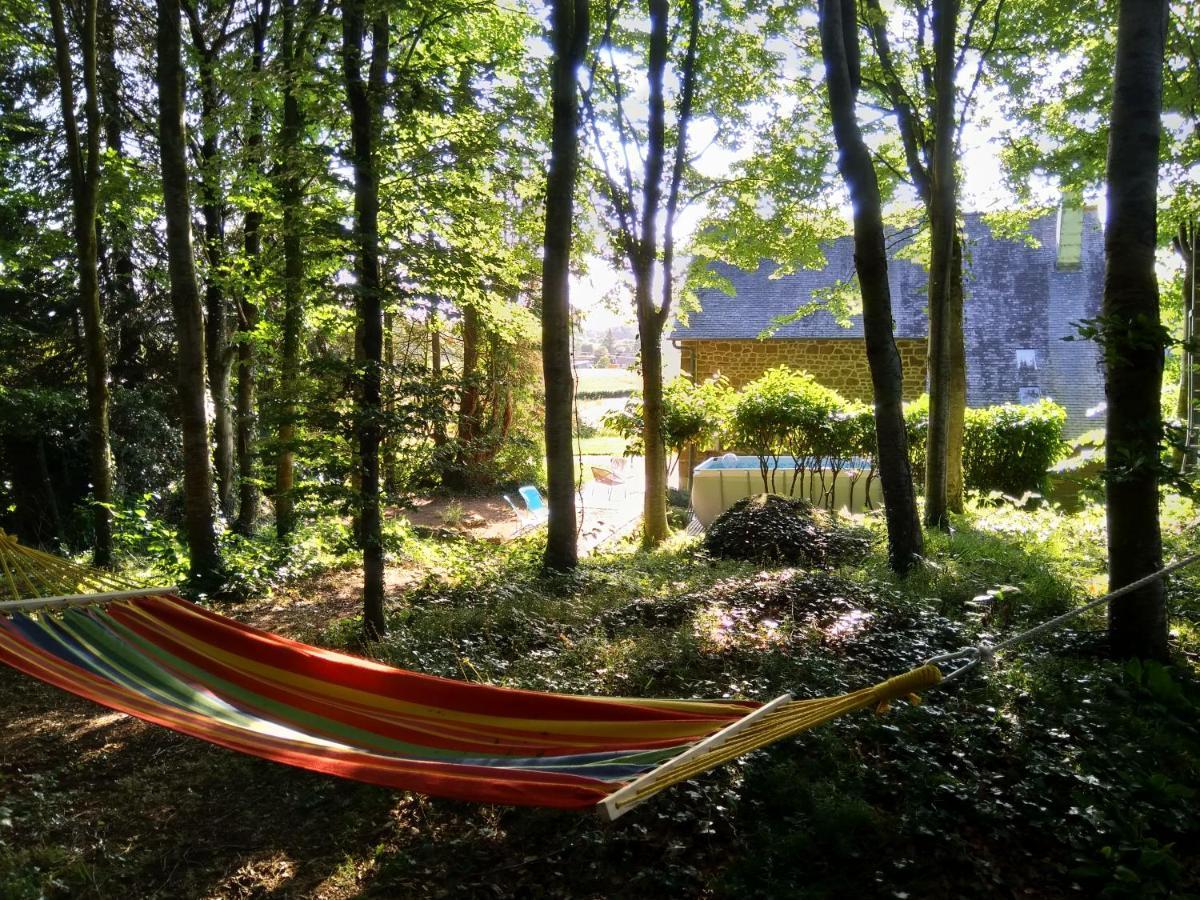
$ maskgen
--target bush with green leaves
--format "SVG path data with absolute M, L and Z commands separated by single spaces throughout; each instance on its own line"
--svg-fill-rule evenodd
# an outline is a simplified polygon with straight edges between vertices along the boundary
M 1066 421 L 1066 411 L 1051 400 L 1044 398 L 1033 404 L 1025 405 L 1010 404 L 967 410 L 964 437 L 964 477 L 968 487 L 983 490 L 1000 490 L 1011 495 L 1018 495 L 1026 491 L 1042 491 L 1045 487 L 1048 469 L 1061 457 L 1065 449 L 1063 431 Z
M 869 550 L 869 541 L 863 532 L 838 526 L 829 514 L 804 500 L 772 494 L 762 494 L 739 500 L 721 514 L 706 530 L 703 546 L 712 557 L 767 563 L 826 567 L 862 557 Z
M 966 410 L 963 450 L 963 468 L 965 487 L 979 491 L 997 491 L 1014 496 L 1045 490 L 1049 468 L 1062 457 L 1066 449 L 1063 433 L 1067 412 L 1052 400 L 1044 398 L 1032 404 L 1006 404 Z M 919 478 L 924 471 L 928 422 L 928 397 L 924 395 L 904 408 L 914 475 Z
M 662 425 L 664 445 L 669 452 L 677 454 L 690 444 L 705 446 L 715 443 L 731 403 L 732 393 L 727 381 L 719 376 L 697 384 L 684 376 L 679 376 L 665 386 L 663 392 L 663 420 Z M 641 394 L 634 394 L 622 408 L 605 414 L 602 420 L 604 426 L 627 440 L 625 455 L 640 455 L 643 451 L 643 411 Z
M 910 463 L 914 478 L 919 483 L 923 482 L 926 463 L 926 453 L 929 418 L 929 394 L 923 394 L 915 400 L 905 404 L 903 408 Z
M 838 393 L 822 385 L 808 373 L 782 366 L 769 370 L 738 392 L 726 424 L 725 436 L 728 443 L 748 451 L 757 457 L 765 489 L 793 491 L 796 483 L 803 478 L 812 461 L 848 456 L 845 445 L 850 432 L 847 415 L 850 405 Z M 797 465 L 782 477 L 777 474 L 784 456 L 793 456 Z
M 690 444 L 715 446 L 718 436 L 724 445 L 757 457 L 764 490 L 790 494 L 807 477 L 813 482 L 808 495 L 831 494 L 833 483 L 851 459 L 865 459 L 868 484 L 874 477 L 876 441 L 873 409 L 868 404 L 847 400 L 806 372 L 782 366 L 771 369 L 735 393 L 722 378 L 695 385 L 681 376 L 664 389 L 664 439 L 668 450 L 679 451 Z M 979 492 L 996 491 L 1015 496 L 1046 489 L 1048 469 L 1064 455 L 1065 409 L 1047 398 L 1029 405 L 1007 404 L 966 410 L 963 456 L 965 487 Z M 914 478 L 924 479 L 929 409 L 927 394 L 905 405 L 904 414 Z M 628 440 L 627 453 L 641 453 L 642 410 L 640 397 L 634 396 L 624 408 L 606 415 L 603 424 Z M 782 468 L 788 456 L 797 459 L 796 468 Z

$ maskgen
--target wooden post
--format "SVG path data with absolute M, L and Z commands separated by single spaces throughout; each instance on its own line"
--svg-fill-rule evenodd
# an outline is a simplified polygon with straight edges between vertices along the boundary
M 0 602 L 0 615 L 46 609 L 107 603 L 118 600 L 152 596 L 175 596 L 179 589 L 175 586 L 160 586 L 139 589 L 93 594 L 66 595 L 13 601 Z

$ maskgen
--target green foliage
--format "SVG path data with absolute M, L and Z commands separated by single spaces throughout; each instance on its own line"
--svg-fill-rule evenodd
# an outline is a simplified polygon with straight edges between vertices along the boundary
M 641 379 L 637 372 L 626 369 L 602 368 L 578 369 L 576 398 L 580 400 L 595 399 L 608 399 L 628 396 L 640 389 Z M 610 331 L 607 338 L 613 340 Z
M 905 404 L 903 410 L 910 463 L 914 477 L 919 484 L 923 482 L 926 459 L 929 413 L 929 397 L 926 392 L 915 400 Z
M 443 445 L 430 448 L 429 468 L 415 474 L 423 474 L 425 479 L 409 486 L 437 489 L 447 488 L 477 492 L 530 483 L 544 483 L 544 457 L 540 441 L 527 429 L 517 433 L 482 435 L 468 444 L 452 439 Z
M 807 373 L 779 365 L 735 393 L 721 380 L 694 386 L 684 378 L 677 379 L 665 390 L 665 433 L 668 448 L 677 450 L 689 443 L 711 446 L 719 434 L 724 444 L 757 456 L 764 489 L 785 491 L 819 461 L 838 472 L 852 459 L 865 459 L 873 467 L 876 445 L 873 409 L 866 404 L 846 400 Z M 967 488 L 978 491 L 997 491 L 1015 496 L 1046 490 L 1047 470 L 1066 453 L 1062 436 L 1066 412 L 1051 400 L 1044 399 L 1029 405 L 1008 404 L 967 411 L 964 439 L 964 471 Z M 910 457 L 917 477 L 924 469 L 929 397 L 923 396 L 904 406 Z M 606 415 L 605 426 L 630 439 L 629 452 L 637 452 L 641 423 L 640 401 L 636 398 L 623 409 Z M 793 470 L 782 463 L 789 455 L 800 462 Z
M 188 562 L 187 551 L 177 529 L 155 514 L 161 507 L 161 497 L 153 493 L 145 493 L 138 501 L 112 507 L 115 549 L 131 566 L 140 571 L 152 573 L 167 584 L 182 584 L 187 580 Z
M 993 489 L 1015 494 L 1044 488 L 1047 470 L 1062 454 L 1064 447 L 1062 434 L 1066 419 L 1065 409 L 1050 400 L 1043 399 L 1028 405 L 1004 405 L 967 411 L 963 448 L 964 477 L 968 487 L 980 490 Z
M 807 373 L 781 366 L 769 370 L 738 393 L 726 422 L 725 437 L 727 444 L 750 451 L 758 458 L 764 489 L 782 490 L 790 486 L 778 483 L 780 478 L 790 480 L 792 487 L 809 469 L 828 468 L 839 471 L 849 458 L 868 448 L 867 459 L 874 458 L 873 421 L 870 442 L 864 439 L 864 406 L 844 400 L 837 392 L 823 386 Z M 780 475 L 778 471 L 783 455 L 789 455 L 796 461 L 793 469 Z
M 1046 488 L 1048 471 L 1066 452 L 1066 444 L 1062 436 L 1066 418 L 1065 410 L 1051 400 L 1044 398 L 1032 404 L 1006 404 L 983 408 L 967 408 L 963 444 L 963 468 L 966 488 L 978 491 L 997 491 L 1013 496 L 1019 496 L 1027 492 L 1043 492 Z M 904 406 L 911 461 L 916 475 L 924 470 L 928 414 L 928 396 L 924 396 Z
M 1185 896 L 1195 892 L 1200 830 L 1194 811 L 1200 744 L 1195 715 L 1200 696 L 1191 659 L 1200 636 L 1200 576 L 1184 572 L 1170 583 L 1180 653 L 1173 668 L 1114 665 L 1097 652 L 1102 616 L 1000 657 L 993 668 L 927 694 L 921 707 L 898 702 L 887 715 L 853 714 L 659 794 L 612 828 L 573 813 L 472 805 L 390 792 L 276 767 L 126 723 L 105 724 L 81 733 L 74 713 L 34 720 L 49 694 L 18 678 L 0 678 L 8 765 L 0 774 L 0 886 L 17 897 L 95 892 L 151 894 L 162 885 L 162 844 L 144 838 L 164 794 L 178 810 L 170 840 L 208 850 L 175 876 L 174 893 L 270 893 L 281 870 L 262 859 L 309 859 L 313 870 L 294 882 L 389 896 L 425 896 L 431 883 L 471 894 L 518 898 L 543 891 L 548 869 L 561 895 L 764 897 L 1027 895 Z M 383 661 L 462 680 L 598 695 L 739 697 L 822 696 L 873 684 L 944 650 L 1009 634 L 1088 598 L 1104 569 L 1104 512 L 1095 506 L 1067 516 L 1054 508 L 969 505 L 953 532 L 929 534 L 926 565 L 900 580 L 879 551 L 834 570 L 780 569 L 705 557 L 683 536 L 650 554 L 625 545 L 585 560 L 575 575 L 543 577 L 536 537 L 505 545 L 421 537 L 392 525 L 385 537 L 389 558 L 409 584 L 388 602 L 390 635 L 372 650 Z M 360 630 L 343 591 L 354 591 L 353 542 L 345 522 L 327 516 L 296 535 L 303 552 L 321 554 L 323 573 L 267 604 L 232 610 L 256 618 L 291 609 L 278 627 L 288 636 L 353 649 Z M 1172 498 L 1163 511 L 1169 553 L 1189 548 L 1193 502 Z M 93 752 L 46 756 L 45 742 L 69 737 Z
M 247 537 L 227 531 L 220 535 L 221 552 L 225 565 L 223 592 L 231 597 L 263 596 L 290 581 L 319 569 L 342 563 L 346 555 L 356 552 L 355 542 L 347 527 L 327 516 L 301 530 L 288 545 L 277 542 L 270 530 Z M 188 552 L 175 521 L 178 513 L 164 517 L 163 497 L 149 492 L 138 500 L 113 507 L 115 546 L 126 574 L 134 580 L 154 584 L 185 585 L 188 578 Z
M 1104 180 L 1116 39 L 1116 7 L 1099 7 L 1083 18 L 1061 3 L 1037 2 L 1006 9 L 1006 28 L 1023 34 L 1023 39 L 1013 43 L 1014 52 L 1001 53 L 995 67 L 995 85 L 1006 115 L 1005 145 L 1001 156 L 1008 185 L 1019 195 L 1029 196 L 1037 176 L 1048 177 L 1066 190 L 1091 193 L 1098 190 Z M 1200 139 L 1187 124 L 1200 92 L 1200 68 L 1195 63 L 1194 37 L 1200 18 L 1193 3 L 1170 2 L 1163 76 L 1163 129 L 1159 169 L 1159 244 L 1167 245 L 1176 226 L 1197 210 L 1193 179 L 1186 174 L 1200 157 Z M 1046 71 L 1062 72 L 1061 86 L 1042 77 Z
M 714 557 L 767 563 L 826 567 L 861 558 L 870 544 L 862 532 L 840 526 L 828 515 L 803 500 L 770 494 L 761 494 L 739 500 L 723 512 L 706 530 L 703 543 L 704 549 Z
M 733 395 L 726 380 L 718 377 L 697 385 L 685 376 L 679 376 L 664 387 L 662 426 L 664 444 L 667 450 L 677 453 L 690 444 L 706 447 L 714 442 L 720 430 Z M 639 455 L 642 451 L 642 433 L 643 425 L 642 402 L 640 395 L 636 394 L 621 408 L 605 414 L 602 419 L 603 426 L 627 440 L 625 455 Z

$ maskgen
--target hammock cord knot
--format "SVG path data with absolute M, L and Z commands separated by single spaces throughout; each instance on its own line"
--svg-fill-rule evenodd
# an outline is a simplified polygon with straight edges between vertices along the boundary
M 919 692 L 940 683 L 943 677 L 941 672 L 934 664 L 926 664 L 907 672 L 891 678 L 872 688 L 872 698 L 876 703 L 876 713 L 884 713 L 890 709 L 892 701 L 905 698 L 915 705 L 919 704 Z

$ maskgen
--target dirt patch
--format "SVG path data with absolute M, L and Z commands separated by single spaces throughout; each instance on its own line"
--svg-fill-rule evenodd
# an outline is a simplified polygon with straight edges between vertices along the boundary
M 274 632 L 297 640 L 312 642 L 321 629 L 331 622 L 361 614 L 362 608 L 362 569 L 356 566 L 324 572 L 313 577 L 299 580 L 275 591 L 270 598 L 221 608 L 221 612 L 255 627 Z M 384 574 L 384 602 L 395 601 L 414 583 L 420 580 L 422 574 L 410 565 L 387 565 Z
M 434 497 L 417 499 L 411 508 L 395 508 L 388 510 L 387 515 L 398 520 L 406 520 L 412 525 L 424 528 L 456 531 L 476 538 L 501 543 L 515 536 L 519 529 L 517 516 L 502 495 L 483 497 Z M 521 501 L 514 495 L 513 499 L 519 506 Z

